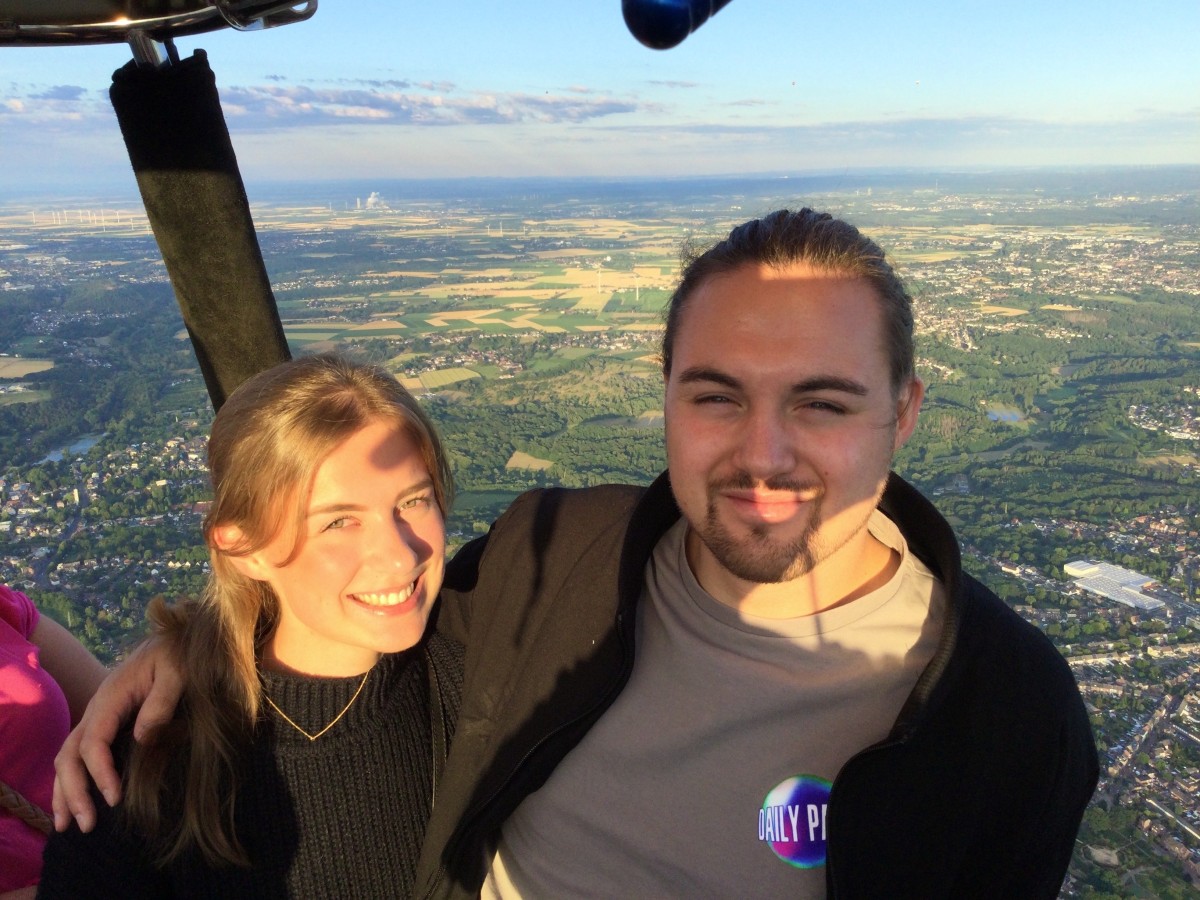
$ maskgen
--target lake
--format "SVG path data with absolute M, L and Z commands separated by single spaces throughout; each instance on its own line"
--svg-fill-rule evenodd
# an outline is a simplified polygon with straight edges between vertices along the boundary
M 86 435 L 80 438 L 65 448 L 53 451 L 43 458 L 39 463 L 54 462 L 62 461 L 67 456 L 81 455 L 85 453 L 98 443 L 104 435 Z

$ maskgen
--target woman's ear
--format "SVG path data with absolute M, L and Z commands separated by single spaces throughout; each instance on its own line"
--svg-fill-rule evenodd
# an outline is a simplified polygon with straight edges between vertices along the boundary
M 253 580 L 267 581 L 270 567 L 264 560 L 260 551 L 247 554 L 237 552 L 245 543 L 244 534 L 237 525 L 222 525 L 214 527 L 211 533 L 216 552 L 221 553 L 232 567 L 244 576 Z

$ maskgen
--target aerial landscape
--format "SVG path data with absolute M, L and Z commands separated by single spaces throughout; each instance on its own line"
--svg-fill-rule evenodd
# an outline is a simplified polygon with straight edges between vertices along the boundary
M 781 208 L 813 207 L 849 221 L 882 246 L 914 297 L 917 373 L 926 386 L 918 423 L 892 464 L 951 524 L 964 569 L 1000 597 L 992 618 L 1029 640 L 1020 650 L 989 631 L 990 663 L 963 651 L 967 604 L 948 612 L 942 643 L 892 724 L 830 770 L 824 789 L 843 796 L 853 764 L 910 755 L 909 736 L 946 706 L 948 653 L 978 681 L 967 702 L 970 729 L 911 756 L 913 772 L 947 788 L 912 804 L 902 790 L 831 804 L 844 849 L 885 825 L 908 852 L 924 842 L 928 865 L 904 855 L 910 883 L 956 878 L 957 893 L 1052 894 L 1066 861 L 1083 790 L 1088 718 L 1099 754 L 1100 782 L 1083 816 L 1060 898 L 1191 898 L 1200 890 L 1200 149 L 1195 45 L 1200 5 L 1009 4 L 819 5 L 690 0 L 420 4 L 181 0 L 172 4 L 128 0 L 118 17 L 103 4 L 7 4 L 0 19 L 0 577 L 111 668 L 148 634 L 147 608 L 201 595 L 213 572 L 200 527 L 213 502 L 205 451 L 214 417 L 214 348 L 240 380 L 282 358 L 333 351 L 386 369 L 418 398 L 444 439 L 455 487 L 445 526 L 448 555 L 480 536 L 528 489 L 650 483 L 680 454 L 680 406 L 664 402 L 664 311 L 685 261 L 742 222 Z M 267 656 L 281 623 L 258 606 L 243 665 L 254 735 L 290 725 L 311 744 L 350 710 L 380 656 L 377 645 L 342 712 L 308 732 L 272 702 L 265 678 L 272 665 L 300 678 L 334 674 Z M 720 670 L 709 657 L 694 683 L 669 668 L 657 684 L 684 736 L 659 764 L 631 754 L 615 772 L 675 776 L 699 738 L 677 695 L 739 712 L 748 689 L 719 704 Z M 525 792 L 516 778 L 459 818 L 451 801 L 435 807 L 503 846 L 558 776 Z M 711 838 L 689 868 L 663 850 L 641 861 L 669 886 L 646 894 L 713 895 Z M 673 829 L 681 840 L 731 828 L 708 773 Z M 595 770 L 614 797 L 595 808 L 619 824 L 594 846 L 618 859 L 649 794 L 621 808 L 613 771 Z M 527 783 L 543 750 L 579 763 L 592 720 L 579 717 L 518 756 Z M 424 789 L 410 848 L 418 847 L 439 778 L 437 737 L 421 734 L 425 771 L 394 770 Z M 826 735 L 790 693 L 783 700 L 803 766 Z M 772 335 L 778 359 L 826 349 L 819 324 Z M 401 585 L 367 585 L 369 602 L 399 609 L 426 576 L 409 574 Z M 759 825 L 801 810 L 786 787 L 786 780 L 754 811 Z M 790 881 L 816 890 L 823 874 L 770 846 Z M 322 803 L 334 781 L 291 794 L 359 823 L 348 802 Z M 546 669 L 572 698 L 574 673 L 541 658 L 523 661 L 521 675 Z M 1040 892 L 1012 888 L 1052 856 L 1059 866 Z M 960 866 L 911 811 L 970 849 Z M 450 566 L 438 629 L 463 610 Z M 521 560 L 495 563 L 519 609 Z M 622 648 L 648 670 L 643 618 Z M 1028 747 L 996 723 L 1039 728 L 1047 747 Z M 502 694 L 496 669 L 485 673 L 462 697 Z M 602 893 L 609 870 L 579 861 L 582 882 Z M 546 867 L 569 875 L 564 828 Z M 750 855 L 732 882 L 758 887 Z M 12 747 L 16 717 L 0 721 L 0 747 Z M 199 667 L 219 681 L 223 648 Z M 624 682 L 593 702 L 604 718 Z M 579 613 L 546 619 L 584 632 Z M 345 858 L 341 873 L 385 870 Z M 282 718 L 255 711 L 260 694 Z M 837 701 L 830 722 L 854 720 Z M 788 656 L 779 670 L 809 672 Z
M 929 387 L 921 423 L 896 465 L 951 519 L 962 540 L 966 567 L 1054 640 L 1080 682 L 1101 749 L 1102 783 L 1086 819 L 1064 896 L 1100 896 L 1136 885 L 1149 896 L 1186 896 L 1200 871 L 1200 525 L 1200 229 L 1200 173 L 1193 169 L 1106 171 L 688 180 L 653 184 L 596 180 L 321 186 L 253 205 L 253 216 L 292 353 L 334 349 L 383 364 L 423 399 L 451 447 L 458 493 L 448 532 L 456 545 L 483 531 L 521 490 L 545 484 L 647 483 L 664 467 L 658 340 L 682 245 L 707 243 L 733 223 L 779 206 L 808 204 L 850 218 L 891 252 L 917 299 L 918 371 Z M 198 525 L 207 500 L 203 444 L 213 413 L 145 216 L 136 205 L 83 199 L 21 200 L 0 203 L 0 498 L 0 580 L 22 589 L 110 663 L 144 632 L 143 610 L 151 597 L 195 594 L 208 566 Z

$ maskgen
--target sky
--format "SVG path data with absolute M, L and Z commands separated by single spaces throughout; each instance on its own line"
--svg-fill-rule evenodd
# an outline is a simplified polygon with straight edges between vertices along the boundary
M 938 170 L 1031 166 L 1200 164 L 1199 3 L 1155 0 L 1008 0 L 906 0 L 902 3 L 838 3 L 825 0 L 734 0 L 675 49 L 646 49 L 628 33 L 618 0 L 324 0 L 308 21 L 256 32 L 225 31 L 176 40 L 180 55 L 207 50 L 246 185 L 276 181 L 466 177 L 665 177 L 743 173 L 807 173 L 879 168 Z M 0 188 L 114 183 L 137 192 L 107 93 L 113 71 L 132 57 L 124 44 L 78 47 L 0 47 Z

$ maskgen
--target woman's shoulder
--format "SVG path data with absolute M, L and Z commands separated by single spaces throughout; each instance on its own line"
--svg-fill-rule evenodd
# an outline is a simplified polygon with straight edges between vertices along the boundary
M 27 639 L 37 625 L 39 614 L 31 600 L 24 594 L 4 585 L 0 585 L 0 620 L 12 627 L 23 637 Z
M 444 668 L 450 671 L 457 671 L 461 678 L 461 673 L 465 656 L 465 646 L 458 641 L 432 630 L 425 643 L 426 649 L 435 667 Z
M 154 863 L 154 846 L 127 815 L 127 802 L 111 808 L 93 785 L 90 793 L 98 815 L 93 830 L 82 833 L 74 823 L 65 831 L 52 833 L 45 849 L 41 885 L 37 896 L 50 898 L 101 897 L 170 897 L 166 884 L 166 876 Z M 124 774 L 135 747 L 132 724 L 126 724 L 116 736 L 112 748 L 118 770 Z

